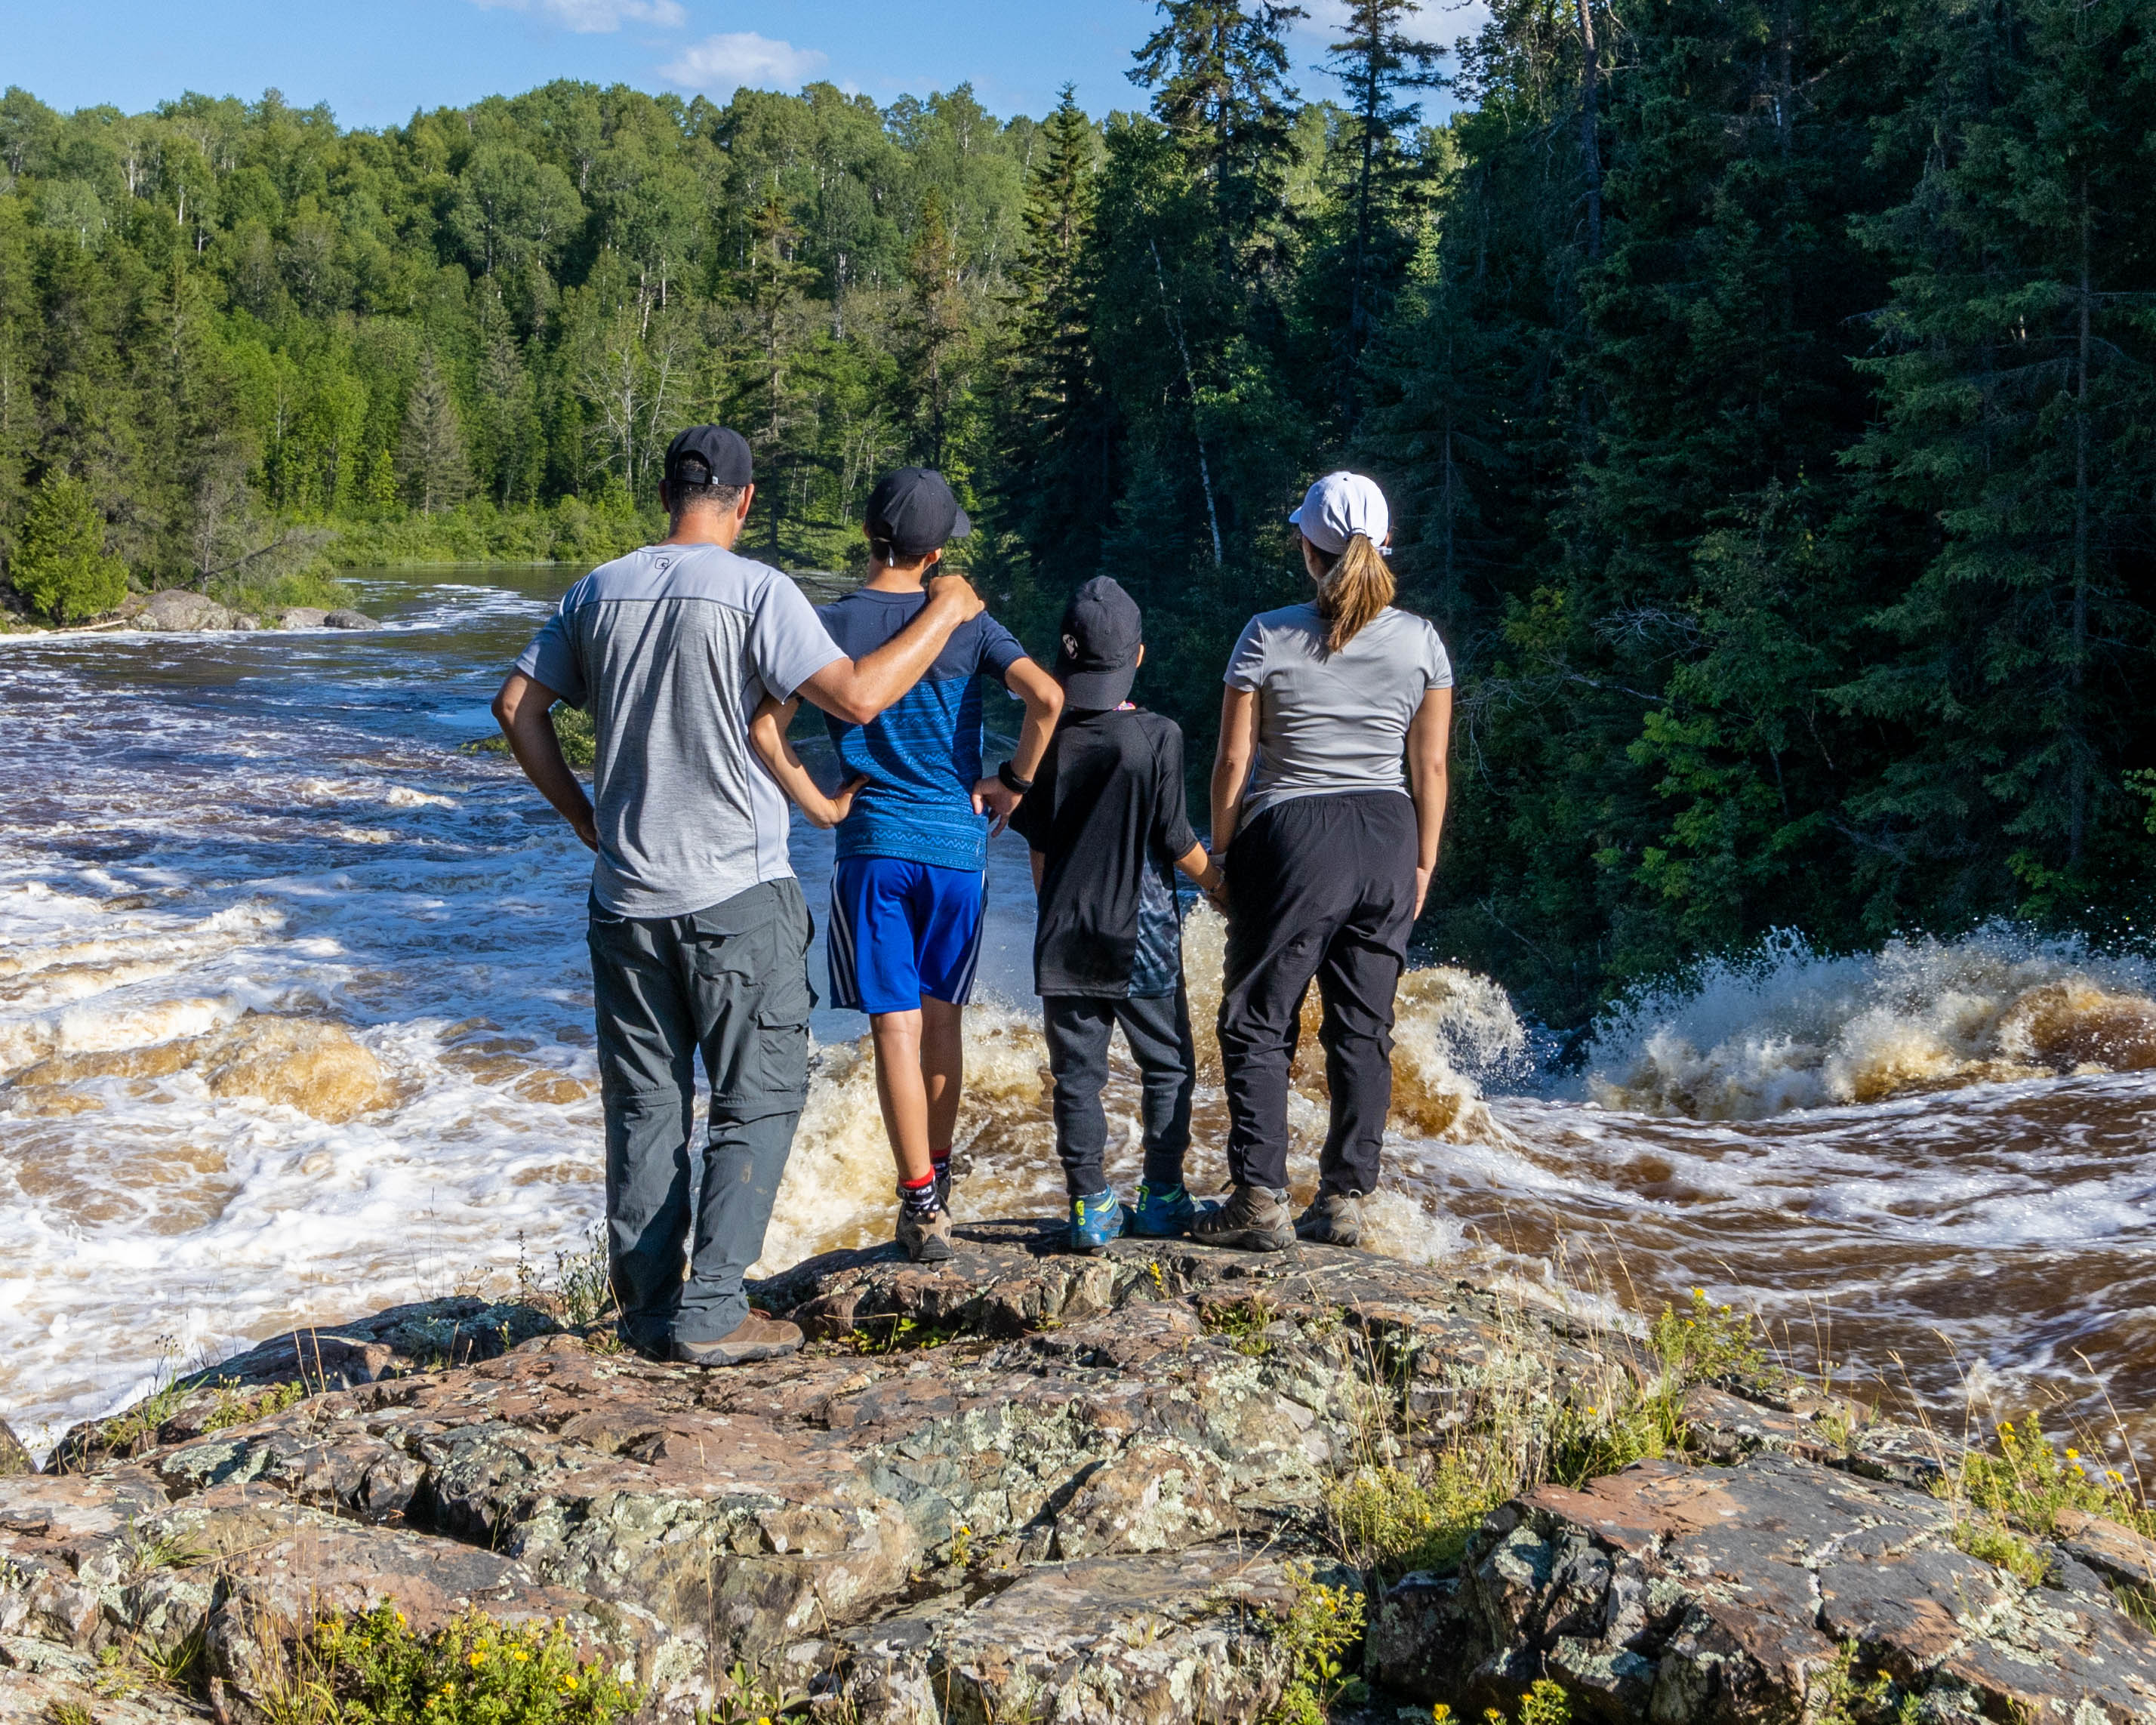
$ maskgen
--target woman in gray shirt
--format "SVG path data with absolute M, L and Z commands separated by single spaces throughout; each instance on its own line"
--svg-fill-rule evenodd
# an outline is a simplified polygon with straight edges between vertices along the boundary
M 1446 799 L 1452 674 L 1443 644 L 1430 623 L 1393 607 L 1394 583 L 1381 549 L 1390 539 L 1388 508 L 1377 485 L 1361 475 L 1337 472 L 1315 483 L 1291 520 L 1301 528 L 1303 559 L 1317 590 L 1315 601 L 1256 615 L 1244 629 L 1229 666 L 1212 788 L 1213 849 L 1226 870 L 1227 959 L 1219 1032 L 1229 1114 L 1230 1198 L 1196 1218 L 1193 1235 L 1214 1245 L 1281 1250 L 1301 1238 L 1352 1246 L 1360 1239 L 1360 1199 L 1375 1189 L 1392 1086 L 1391 1035 L 1397 983 L 1435 863 Z M 1315 1202 L 1291 1223 L 1286 1202 L 1287 1096 L 1303 996 L 1314 977 L 1320 992 L 1331 1116 Z

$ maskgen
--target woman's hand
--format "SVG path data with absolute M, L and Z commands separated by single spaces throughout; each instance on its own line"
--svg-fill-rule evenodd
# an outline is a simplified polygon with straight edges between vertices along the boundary
M 1418 866 L 1415 872 L 1414 915 L 1418 920 L 1423 911 L 1434 870 L 1430 868 Z

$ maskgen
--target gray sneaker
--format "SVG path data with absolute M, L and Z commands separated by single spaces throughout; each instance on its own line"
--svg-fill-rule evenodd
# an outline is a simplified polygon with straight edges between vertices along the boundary
M 731 1367 L 782 1357 L 796 1352 L 803 1342 L 803 1331 L 793 1323 L 752 1311 L 734 1330 L 716 1342 L 696 1344 L 676 1338 L 670 1348 L 674 1361 L 703 1367 Z
M 1363 1223 L 1361 1195 L 1357 1194 L 1321 1194 L 1295 1222 L 1295 1233 L 1303 1240 L 1344 1247 L 1358 1246 Z
M 950 1260 L 954 1255 L 952 1219 L 947 1209 L 940 1206 L 927 1216 L 918 1216 L 901 1204 L 896 1230 L 896 1240 L 913 1262 L 939 1263 Z
M 1190 1224 L 1190 1238 L 1198 1243 L 1244 1250 L 1275 1251 L 1287 1250 L 1297 1243 L 1285 1190 L 1238 1184 L 1224 1204 L 1211 1204 L 1201 1209 Z

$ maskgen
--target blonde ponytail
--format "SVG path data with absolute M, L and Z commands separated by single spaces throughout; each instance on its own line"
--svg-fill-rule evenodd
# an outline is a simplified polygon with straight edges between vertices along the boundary
M 1391 570 L 1377 547 L 1362 532 L 1352 535 L 1344 548 L 1328 562 L 1319 590 L 1317 607 L 1327 625 L 1326 646 L 1328 653 L 1337 653 L 1348 646 L 1359 632 L 1393 603 L 1396 590 Z

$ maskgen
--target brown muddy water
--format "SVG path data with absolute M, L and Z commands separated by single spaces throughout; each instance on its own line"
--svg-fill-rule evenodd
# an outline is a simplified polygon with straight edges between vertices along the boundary
M 581 928 L 585 855 L 501 757 L 467 755 L 500 673 L 575 571 L 384 572 L 360 578 L 367 606 L 393 625 L 378 634 L 0 638 L 0 766 L 15 792 L 0 829 L 0 1411 L 36 1445 L 250 1338 L 464 1287 L 511 1287 L 520 1257 L 545 1274 L 599 1214 L 600 1135 Z M 1795 1368 L 1925 1412 L 1945 1430 L 2054 1406 L 2117 1457 L 2156 1435 L 2156 981 L 2143 961 L 1995 931 L 1834 959 L 1785 943 L 1650 999 L 1603 1027 L 1581 1075 L 1550 1076 L 1502 990 L 1486 978 L 1433 966 L 1404 984 L 1388 1189 L 1376 1202 L 1378 1246 L 1618 1322 L 1695 1288 L 1758 1312 Z M 973 1014 L 962 1214 L 1050 1212 L 1061 1203 L 1029 988 L 1030 897 L 1022 849 L 993 845 L 985 1002 Z M 888 1236 L 891 1182 L 856 1018 L 820 1013 L 820 1064 L 764 1262 Z M 1219 925 L 1194 911 L 1187 968 L 1202 1021 L 1218 991 Z M 1298 1082 L 1295 1178 L 1306 1184 L 1323 1120 L 1322 1084 L 1306 1063 Z M 1203 1089 L 1194 1189 L 1221 1183 L 1219 1097 Z M 829 838 L 800 828 L 794 850 L 813 906 L 824 896 Z M 1135 1091 L 1121 1088 L 1118 1180 L 1135 1178 Z

